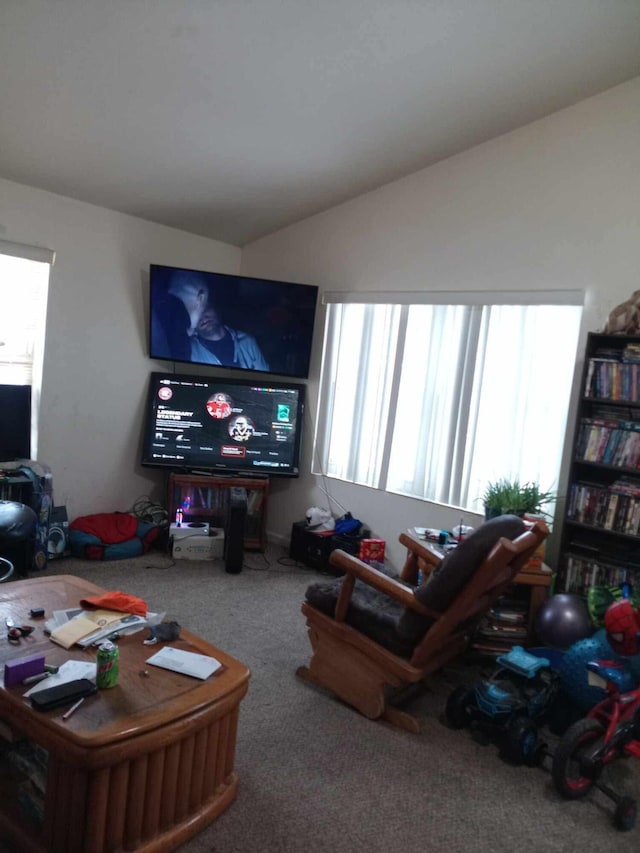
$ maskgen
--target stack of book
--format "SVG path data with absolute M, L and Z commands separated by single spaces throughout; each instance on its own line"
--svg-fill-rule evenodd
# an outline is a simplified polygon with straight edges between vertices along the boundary
M 528 616 L 527 605 L 522 601 L 517 599 L 501 598 L 481 621 L 475 633 L 472 643 L 473 649 L 484 654 L 496 656 L 508 652 L 514 645 L 525 645 L 528 638 L 527 620 Z

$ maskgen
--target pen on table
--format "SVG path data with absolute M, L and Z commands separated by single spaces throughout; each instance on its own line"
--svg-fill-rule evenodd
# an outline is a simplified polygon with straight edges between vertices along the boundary
M 62 716 L 62 720 L 66 720 L 81 706 L 84 701 L 85 697 L 82 697 L 67 710 Z
M 34 684 L 49 677 L 50 673 L 48 672 L 44 672 L 36 675 L 30 676 L 24 679 L 22 682 L 23 685 L 27 685 Z

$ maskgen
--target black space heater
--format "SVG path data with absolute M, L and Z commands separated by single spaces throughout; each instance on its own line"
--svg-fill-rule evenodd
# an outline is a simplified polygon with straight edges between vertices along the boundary
M 243 564 L 244 538 L 244 532 L 247 509 L 247 492 L 245 488 L 233 487 L 229 491 L 229 503 L 225 533 L 224 547 L 225 551 L 225 569 L 227 573 L 241 573 Z

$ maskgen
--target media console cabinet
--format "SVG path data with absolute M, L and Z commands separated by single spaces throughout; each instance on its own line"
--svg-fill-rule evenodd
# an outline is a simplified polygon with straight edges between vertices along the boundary
M 170 645 L 214 657 L 222 663 L 220 671 L 204 681 L 149 665 L 145 661 L 162 645 L 144 646 L 144 632 L 121 638 L 119 684 L 86 699 L 72 716 L 63 721 L 64 707 L 44 713 L 33 709 L 22 685 L 0 688 L 0 717 L 4 742 L 0 754 L 0 837 L 25 853 L 103 853 L 140 850 L 149 853 L 174 850 L 214 820 L 235 799 L 238 781 L 233 767 L 240 703 L 248 688 L 249 671 L 246 666 L 182 628 L 180 638 Z M 3 584 L 0 599 L 0 625 L 10 616 L 18 625 L 29 621 L 29 610 L 36 604 L 45 608 L 47 618 L 55 610 L 76 606 L 82 598 L 105 591 L 70 574 Z M 47 663 L 59 665 L 70 659 L 95 659 L 96 649 L 62 649 L 45 637 L 42 627 L 16 645 L 0 642 L 0 663 L 43 652 Z M 25 809 L 25 782 L 10 760 L 10 752 L 23 744 L 34 744 L 34 750 L 45 755 L 43 802 Z
M 266 544 L 265 526 L 269 483 L 268 477 L 234 476 L 183 474 L 171 472 L 169 478 L 167 503 L 170 523 L 176 520 L 176 510 L 183 509 L 183 521 L 208 521 L 213 527 L 224 528 L 226 523 L 231 488 L 244 488 L 247 493 L 247 508 L 244 524 L 244 548 L 248 550 L 257 550 L 264 551 Z

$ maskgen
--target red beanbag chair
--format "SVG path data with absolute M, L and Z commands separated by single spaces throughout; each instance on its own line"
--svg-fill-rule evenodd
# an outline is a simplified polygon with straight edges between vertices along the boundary
M 103 560 L 122 559 L 137 556 L 149 550 L 159 534 L 159 527 L 152 523 L 140 520 L 128 513 L 101 513 L 77 518 L 70 525 L 70 542 L 72 555 L 86 559 Z

